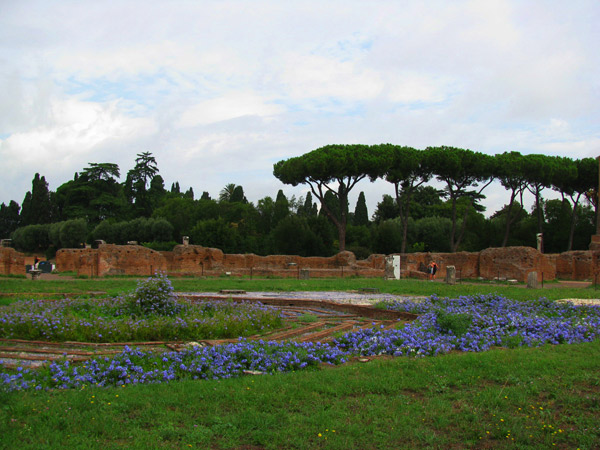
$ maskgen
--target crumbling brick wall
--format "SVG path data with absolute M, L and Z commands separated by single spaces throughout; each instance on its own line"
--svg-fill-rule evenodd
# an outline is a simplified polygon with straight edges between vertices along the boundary
M 483 250 L 479 255 L 479 268 L 480 276 L 486 279 L 492 279 L 497 277 L 509 279 L 515 279 L 522 282 L 527 281 L 527 275 L 531 272 L 537 272 L 539 276 L 546 280 L 554 280 L 556 276 L 555 256 L 542 254 L 532 247 L 507 247 L 505 248 L 491 248 Z
M 148 276 L 160 271 L 167 271 L 167 260 L 161 253 L 145 247 L 136 245 L 123 245 L 103 244 L 97 249 L 62 249 L 57 252 L 56 257 L 57 271 L 73 271 L 79 274 L 94 276 L 115 275 L 135 275 Z
M 103 244 L 97 249 L 64 249 L 57 252 L 56 262 L 58 271 L 70 271 L 97 276 L 122 274 L 146 276 L 161 270 L 171 275 L 218 276 L 228 273 L 234 276 L 250 275 L 257 276 L 300 277 L 301 269 L 307 269 L 311 278 L 350 276 L 373 277 L 385 277 L 385 255 L 372 255 L 364 260 L 357 261 L 353 252 L 343 252 L 331 257 L 303 257 L 295 255 L 275 255 L 261 256 L 253 254 L 225 254 L 219 249 L 190 245 L 178 245 L 170 252 L 157 252 L 141 246 L 130 245 L 122 246 Z M 413 253 L 401 255 L 401 277 L 426 278 L 426 267 L 432 259 L 439 265 L 438 278 L 443 278 L 449 265 L 455 266 L 458 277 L 465 279 L 482 277 L 486 279 L 502 278 L 526 281 L 528 273 L 535 271 L 546 280 L 552 280 L 556 277 L 575 280 L 592 279 L 599 259 L 589 251 L 570 252 L 557 255 L 542 254 L 532 247 L 489 248 L 481 252 L 433 253 Z
M 0 274 L 5 275 L 25 275 L 26 273 L 24 257 L 22 253 L 18 252 L 14 249 L 9 247 L 0 247 Z

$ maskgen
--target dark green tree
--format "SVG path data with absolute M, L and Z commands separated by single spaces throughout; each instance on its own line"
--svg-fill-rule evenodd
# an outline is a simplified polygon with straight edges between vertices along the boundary
M 302 217 L 312 217 L 317 215 L 318 211 L 317 204 L 312 202 L 312 196 L 311 192 L 307 192 L 305 200 L 298 206 L 297 214 Z
M 525 161 L 524 157 L 518 152 L 507 152 L 495 156 L 496 160 L 496 171 L 495 176 L 505 188 L 510 191 L 510 196 L 508 205 L 503 210 L 506 214 L 506 218 L 504 222 L 505 227 L 503 235 L 504 235 L 501 246 L 506 247 L 509 240 L 510 228 L 520 216 L 520 209 L 513 214 L 513 207 L 518 196 L 520 196 L 520 204 L 523 204 L 522 196 L 523 192 L 527 185 L 527 177 Z
M 219 202 L 230 202 L 236 187 L 237 186 L 233 183 L 229 183 L 220 191 L 219 196 Z
M 243 187 L 239 185 L 236 185 L 232 193 L 229 201 L 232 202 L 248 203 L 248 202 L 244 194 Z
M 391 195 L 384 194 L 381 201 L 377 205 L 376 209 L 373 215 L 373 219 L 375 223 L 379 223 L 387 220 L 395 218 L 399 216 L 399 208 L 397 203 Z
M 329 145 L 312 151 L 304 155 L 280 161 L 274 165 L 274 174 L 282 183 L 294 185 L 308 184 L 312 193 L 321 203 L 321 208 L 338 229 L 339 251 L 345 250 L 345 237 L 348 214 L 348 195 L 358 182 L 367 177 L 372 181 L 386 173 L 389 162 L 384 153 L 377 148 L 364 145 Z M 340 207 L 339 216 L 329 209 L 325 201 L 325 192 L 331 192 L 338 200 Z
M 189 198 L 175 197 L 165 199 L 161 206 L 153 211 L 153 218 L 165 218 L 173 226 L 173 236 L 170 238 L 178 242 L 182 242 L 182 236 L 189 236 L 193 227 L 200 218 L 200 204 Z M 216 203 L 213 212 L 215 217 L 218 215 Z
M 425 166 L 429 168 L 438 180 L 446 184 L 445 190 L 451 205 L 450 252 L 456 252 L 460 244 L 466 228 L 469 210 L 476 202 L 482 198 L 481 192 L 492 182 L 495 171 L 495 158 L 486 154 L 458 148 L 444 146 L 440 147 L 428 147 L 425 153 Z M 457 230 L 458 219 L 457 214 L 457 202 L 463 198 L 467 200 L 459 230 Z
M 566 159 L 538 154 L 524 155 L 524 166 L 527 179 L 527 189 L 534 195 L 535 201 L 534 210 L 537 220 L 537 233 L 544 233 L 544 209 L 542 205 L 542 193 L 544 189 L 552 187 L 557 181 L 563 177 L 572 180 L 576 175 L 576 169 L 574 165 L 569 163 Z M 544 239 L 542 242 L 542 253 L 544 250 Z
M 134 207 L 133 211 L 135 216 L 149 217 L 152 212 L 152 200 L 148 192 L 153 179 L 158 172 L 158 168 L 156 160 L 150 152 L 144 152 L 137 155 L 135 167 L 128 172 L 125 184 L 125 194 L 128 200 Z
M 240 250 L 240 237 L 237 227 L 233 226 L 222 218 L 217 218 L 199 221 L 190 232 L 190 237 L 193 243 L 207 247 L 216 248 L 220 249 L 225 253 L 238 253 Z
M 51 223 L 56 213 L 56 209 L 53 203 L 54 198 L 50 191 L 44 176 L 40 176 L 37 172 L 32 181 L 32 190 L 26 193 L 21 209 L 20 221 L 21 225 L 27 225 Z
M 184 196 L 185 198 L 189 198 L 193 200 L 194 198 L 194 192 L 192 187 L 191 187 L 185 192 Z
M 17 202 L 11 200 L 8 205 L 2 203 L 0 206 L 0 239 L 6 239 L 10 237 L 11 233 L 17 229 L 20 225 L 20 216 L 19 218 L 20 207 Z
M 598 183 L 598 162 L 592 158 L 585 158 L 571 162 L 575 166 L 576 170 L 564 170 L 559 173 L 553 183 L 555 189 L 560 191 L 562 195 L 570 198 L 572 207 L 569 228 L 569 235 L 566 248 L 566 252 L 573 249 L 574 235 L 580 211 L 579 207 L 581 198 L 585 196 L 589 192 L 594 190 Z M 563 168 L 569 164 L 569 162 L 563 160 L 562 163 Z
M 120 218 L 126 205 L 122 186 L 117 180 L 120 174 L 118 165 L 110 163 L 90 163 L 80 174 L 76 173 L 73 179 L 59 186 L 56 192 L 56 201 L 60 215 L 63 220 L 84 219 L 91 224 L 96 224 L 104 220 Z
M 355 208 L 353 221 L 353 225 L 360 226 L 364 226 L 369 225 L 369 220 L 368 211 L 366 203 L 365 195 L 363 191 L 361 191 L 357 200 Z
M 409 147 L 394 146 L 387 144 L 387 150 L 390 154 L 391 158 L 391 164 L 386 175 L 386 179 L 394 185 L 396 201 L 398 205 L 402 228 L 402 238 L 401 253 L 405 252 L 406 248 L 408 228 L 408 221 L 410 214 L 411 199 L 417 188 L 428 181 L 432 177 L 431 168 L 427 165 L 428 159 L 423 158 L 423 152 Z
M 272 226 L 276 226 L 279 222 L 290 215 L 290 206 L 289 202 L 287 198 L 284 194 L 282 190 L 279 190 L 275 201 L 273 207 L 273 221 Z

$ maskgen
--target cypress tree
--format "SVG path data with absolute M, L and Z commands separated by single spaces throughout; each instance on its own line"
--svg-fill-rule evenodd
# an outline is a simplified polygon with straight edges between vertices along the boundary
M 363 191 L 361 191 L 358 198 L 355 209 L 354 214 L 354 225 L 360 226 L 361 225 L 369 225 L 369 220 L 368 213 L 365 196 Z

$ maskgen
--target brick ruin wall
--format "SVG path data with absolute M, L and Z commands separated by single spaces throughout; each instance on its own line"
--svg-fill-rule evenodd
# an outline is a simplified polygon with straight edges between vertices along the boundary
M 162 271 L 174 276 L 220 276 L 227 274 L 234 276 L 250 276 L 299 277 L 301 271 L 307 270 L 310 278 L 351 276 L 370 277 L 385 277 L 385 255 L 372 255 L 366 259 L 357 261 L 353 253 L 343 252 L 331 257 L 304 257 L 293 255 L 224 254 L 221 250 L 191 245 L 179 245 L 169 252 L 159 252 L 140 246 L 103 244 L 97 249 L 63 249 L 58 251 L 56 257 L 57 271 L 71 271 L 90 276 L 119 275 L 132 275 L 147 276 L 157 271 Z M 401 255 L 401 276 L 409 278 L 427 278 L 426 267 L 432 259 L 439 265 L 438 279 L 445 277 L 447 266 L 455 266 L 458 278 L 513 279 L 524 282 L 529 272 L 536 272 L 547 281 L 557 279 L 580 280 L 593 279 L 600 260 L 600 252 L 575 251 L 558 254 L 542 254 L 532 247 L 487 248 L 481 252 L 433 253 L 413 253 Z M 0 271 L 6 265 L 0 259 Z
M 9 247 L 0 247 L 0 274 L 5 275 L 26 275 L 25 260 L 24 255 Z

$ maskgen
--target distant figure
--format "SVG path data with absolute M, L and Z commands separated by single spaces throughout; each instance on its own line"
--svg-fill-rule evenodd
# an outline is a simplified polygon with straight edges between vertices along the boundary
M 38 265 L 40 261 L 40 259 L 36 256 L 35 255 L 34 262 L 34 269 L 38 270 Z
M 433 261 L 431 261 L 428 267 L 429 279 L 431 281 L 433 281 L 435 279 L 436 271 L 437 273 L 438 265 Z

